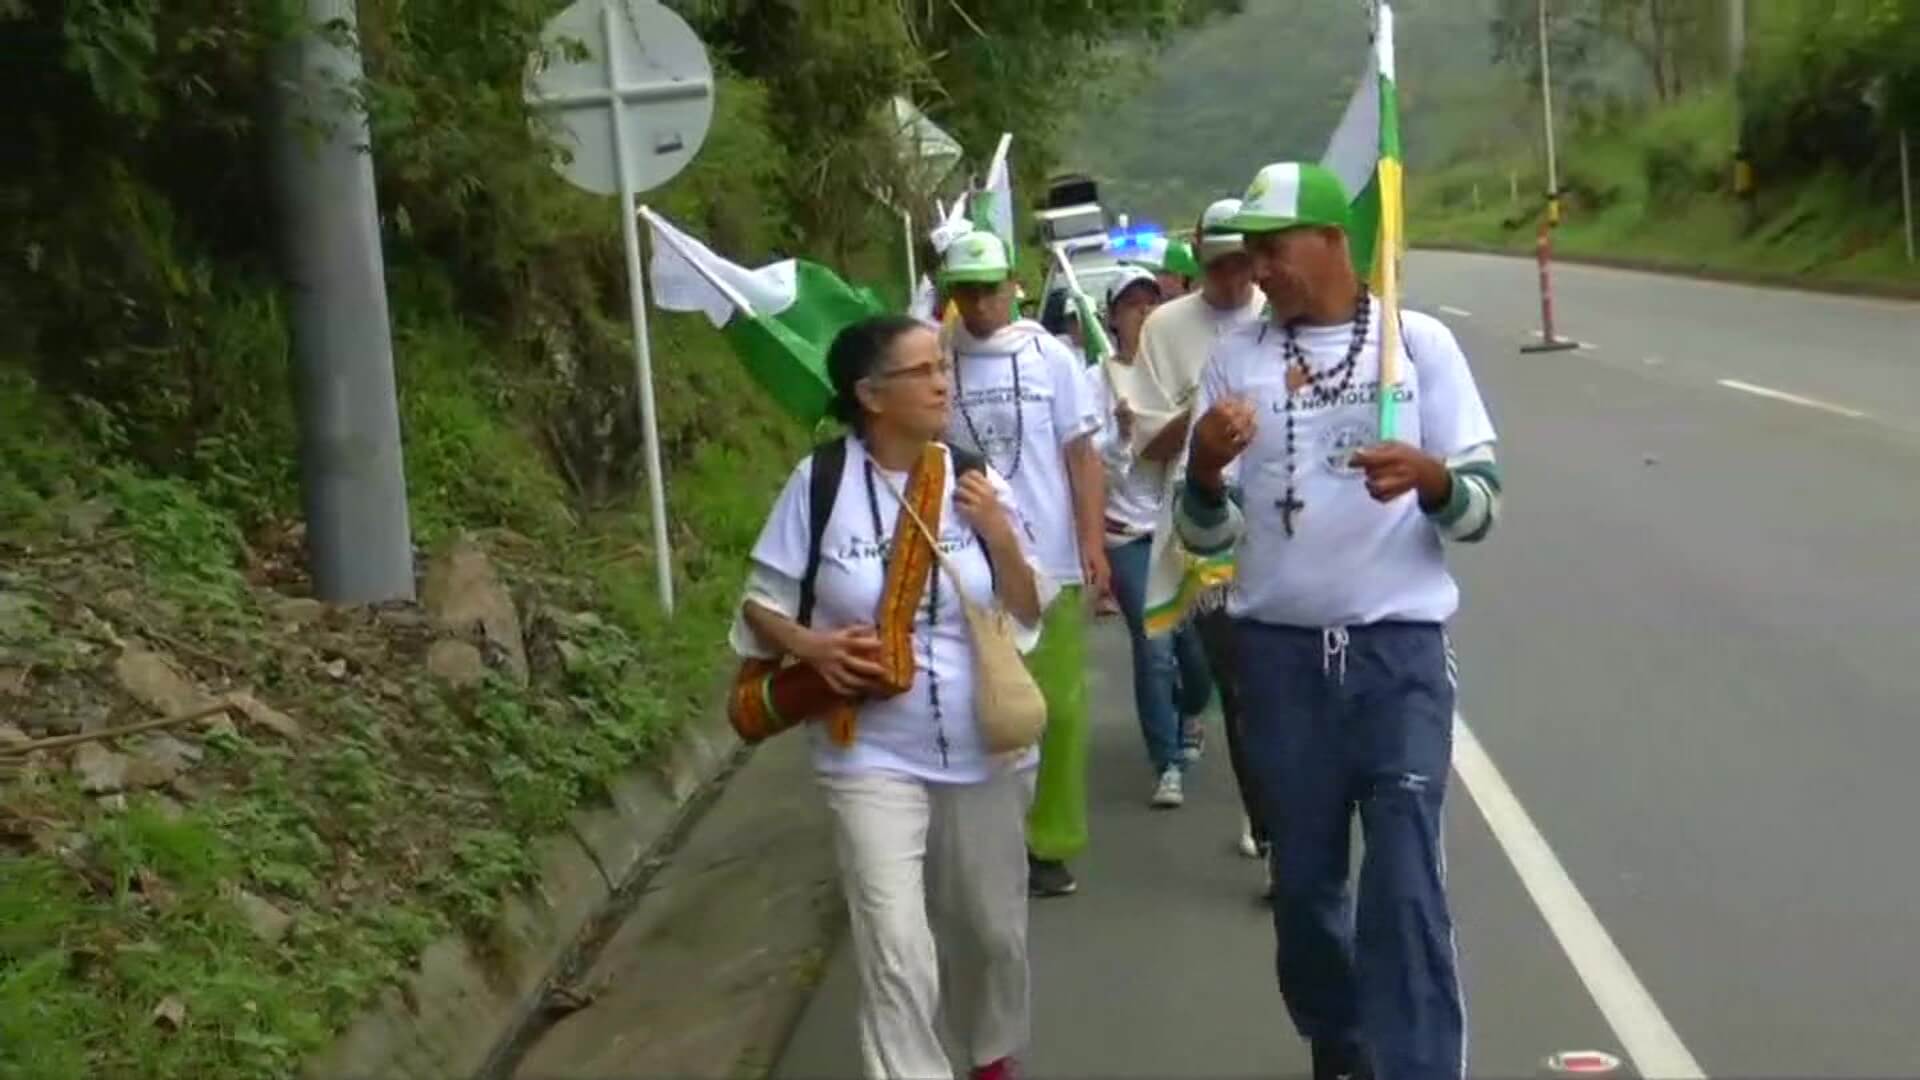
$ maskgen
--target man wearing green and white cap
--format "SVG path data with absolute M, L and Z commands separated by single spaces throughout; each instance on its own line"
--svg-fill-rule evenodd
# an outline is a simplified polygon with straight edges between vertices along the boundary
M 1104 547 L 1103 513 L 1105 498 L 1102 463 L 1092 440 L 1101 420 L 1084 391 L 1081 361 L 1036 321 L 1013 318 L 1012 267 L 1000 240 L 989 232 L 973 232 L 955 241 L 943 256 L 941 283 L 960 313 L 946 343 L 954 358 L 953 410 L 948 442 L 981 454 L 1011 485 L 1041 568 L 1064 588 L 1046 615 L 1041 641 L 1027 659 L 1049 707 L 1029 827 L 1030 891 L 1039 896 L 1068 895 L 1078 887 L 1066 864 L 1087 844 L 1086 779 L 1088 736 L 1085 688 L 1085 605 L 1080 586 L 1097 597 L 1109 587 L 1109 568 Z
M 1258 321 L 1263 304 L 1253 282 L 1251 261 L 1242 248 L 1241 236 L 1228 230 L 1225 223 L 1240 210 L 1240 199 L 1221 199 L 1206 207 L 1195 227 L 1191 247 L 1199 253 L 1200 289 L 1157 307 L 1144 325 L 1138 365 L 1143 384 L 1130 403 L 1135 411 L 1134 448 L 1140 459 L 1135 471 L 1155 473 L 1164 490 L 1171 492 L 1184 471 L 1190 407 L 1214 344 L 1230 329 Z M 1259 824 L 1259 801 L 1240 749 L 1240 713 L 1232 660 L 1231 625 L 1224 614 L 1224 587 L 1215 587 L 1199 597 L 1191 620 L 1202 641 L 1220 700 L 1230 759 L 1242 800 L 1241 852 L 1250 858 L 1262 857 L 1267 833 Z M 1163 519 L 1155 531 L 1151 566 L 1158 567 L 1181 560 L 1171 518 L 1176 500 L 1170 496 L 1162 501 Z M 1189 719 L 1185 736 L 1190 755 L 1200 752 L 1203 731 L 1197 715 Z M 1149 591 L 1147 606 L 1157 609 L 1172 599 Z M 1154 581 L 1179 581 L 1179 571 L 1157 573 Z
M 1460 601 L 1442 543 L 1483 540 L 1496 520 L 1500 487 L 1494 430 L 1464 354 L 1444 324 L 1422 314 L 1405 312 L 1398 382 L 1381 388 L 1381 313 L 1354 270 L 1347 237 L 1351 201 L 1337 178 L 1321 166 L 1283 163 L 1261 169 L 1231 225 L 1242 231 L 1271 315 L 1223 337 L 1201 382 L 1178 518 L 1182 538 L 1196 553 L 1235 551 L 1236 574 L 1228 605 L 1235 627 L 1248 759 L 1273 833 L 1278 982 L 1297 1030 L 1312 1043 L 1316 1077 L 1459 1078 L 1465 1066 L 1464 1010 L 1444 881 L 1441 817 L 1450 764 L 1456 669 L 1445 627 Z M 1357 899 L 1350 894 L 1349 835 L 1357 809 L 1365 842 Z M 1400 442 L 1379 442 L 1380 395 L 1396 403 Z

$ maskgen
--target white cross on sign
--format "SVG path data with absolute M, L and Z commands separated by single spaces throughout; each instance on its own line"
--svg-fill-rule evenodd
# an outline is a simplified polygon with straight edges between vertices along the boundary
M 536 111 L 554 117 L 560 141 L 573 156 L 560 169 L 578 187 L 602 195 L 645 192 L 666 182 L 682 170 L 702 145 L 714 111 L 712 69 L 702 44 L 679 15 L 651 0 L 578 0 L 546 26 L 542 39 L 557 61 L 532 73 L 526 97 Z

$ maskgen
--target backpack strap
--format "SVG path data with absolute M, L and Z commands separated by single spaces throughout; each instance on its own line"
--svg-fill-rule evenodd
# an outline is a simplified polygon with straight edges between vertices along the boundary
M 847 438 L 840 438 L 820 445 L 812 455 L 809 495 L 809 544 L 806 563 L 800 583 L 800 594 L 797 621 L 801 626 L 811 626 L 816 600 L 816 583 L 821 560 L 823 539 L 834 508 L 847 458 Z
M 964 448 L 952 443 L 946 443 L 953 465 L 954 479 L 956 483 L 961 478 L 973 472 L 986 472 L 987 460 L 983 454 Z M 979 544 L 982 555 L 986 557 L 991 580 L 997 582 L 997 571 L 988 553 L 985 541 L 976 533 L 976 540 Z

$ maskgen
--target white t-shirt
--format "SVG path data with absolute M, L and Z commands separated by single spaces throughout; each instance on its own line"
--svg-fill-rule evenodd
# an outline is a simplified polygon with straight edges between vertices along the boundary
M 1139 373 L 1136 365 L 1115 363 L 1106 366 L 1112 380 L 1099 364 L 1085 369 L 1085 387 L 1089 400 L 1098 411 L 1102 424 L 1095 436 L 1095 445 L 1100 454 L 1106 478 L 1105 518 L 1126 528 L 1126 533 L 1117 535 L 1110 526 L 1107 535 L 1108 546 L 1122 544 L 1154 532 L 1164 501 L 1163 471 L 1157 468 L 1139 468 L 1128 438 L 1121 434 L 1115 414 L 1116 402 L 1112 383 L 1119 382 L 1121 395 L 1132 402 Z
M 1091 435 L 1099 426 L 1099 415 L 1085 397 L 1082 366 L 1067 347 L 1029 320 L 1008 326 L 985 341 L 976 340 L 959 324 L 951 337 L 955 358 L 953 415 L 947 435 L 950 443 L 979 452 L 1011 486 L 1042 570 L 1060 585 L 1079 585 L 1082 575 L 1073 493 L 1065 461 L 1065 448 L 1078 438 Z
M 1363 472 L 1348 462 L 1353 452 L 1377 442 L 1380 310 L 1376 304 L 1362 352 L 1347 390 L 1329 405 L 1307 407 L 1305 392 L 1296 401 L 1295 497 L 1302 503 L 1291 539 L 1285 535 L 1280 504 L 1287 492 L 1285 330 L 1267 321 L 1237 328 L 1221 339 L 1202 378 L 1194 415 L 1231 396 L 1247 397 L 1255 405 L 1258 427 L 1252 444 L 1230 467 L 1228 480 L 1242 488 L 1246 532 L 1238 547 L 1236 578 L 1228 603 L 1231 614 L 1281 626 L 1336 627 L 1387 621 L 1444 622 L 1456 612 L 1460 594 L 1444 558 L 1441 538 L 1412 493 L 1383 506 L 1366 493 Z M 1404 313 L 1398 439 L 1444 458 L 1495 441 L 1495 432 L 1468 365 L 1452 333 L 1440 321 L 1416 312 Z M 1353 325 L 1299 328 L 1299 343 L 1313 371 L 1326 371 L 1345 359 Z
M 822 725 L 810 725 L 816 770 L 832 774 L 893 772 L 941 783 L 973 783 L 986 779 L 996 766 L 1032 764 L 1036 750 L 1009 761 L 991 759 L 982 746 L 973 710 L 973 644 L 951 577 L 937 567 L 918 606 L 913 636 L 917 670 L 913 686 L 903 695 L 862 705 L 858 712 L 853 744 L 844 748 L 831 740 Z M 907 474 L 880 471 L 857 440 L 850 440 L 839 491 L 822 541 L 812 626 L 820 631 L 876 622 L 899 506 L 891 490 L 905 491 Z M 799 587 L 809 547 L 809 512 L 812 457 L 798 465 L 774 505 L 753 550 L 748 598 L 791 618 L 797 616 Z M 960 575 L 959 585 L 974 602 L 995 605 L 992 569 L 978 537 L 952 503 L 954 480 L 950 467 L 939 530 L 942 550 Z M 742 657 L 771 655 L 742 617 L 737 617 L 729 641 Z M 1006 482 L 989 469 L 987 475 L 1022 536 L 1018 511 Z M 1038 638 L 1039 626 L 1023 628 L 1020 647 L 1030 649 Z M 1054 591 L 1044 575 L 1037 576 L 1043 607 Z

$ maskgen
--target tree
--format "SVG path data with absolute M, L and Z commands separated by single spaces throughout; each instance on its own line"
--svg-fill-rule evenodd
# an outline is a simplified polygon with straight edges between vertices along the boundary
M 1538 13 L 1541 2 L 1549 3 L 1549 34 L 1556 79 L 1575 97 L 1595 90 L 1613 53 L 1622 48 L 1632 53 L 1644 69 L 1651 95 L 1666 103 L 1726 67 L 1723 29 L 1727 18 L 1725 0 L 1499 0 L 1490 26 L 1499 59 L 1521 69 L 1528 81 L 1538 84 Z

